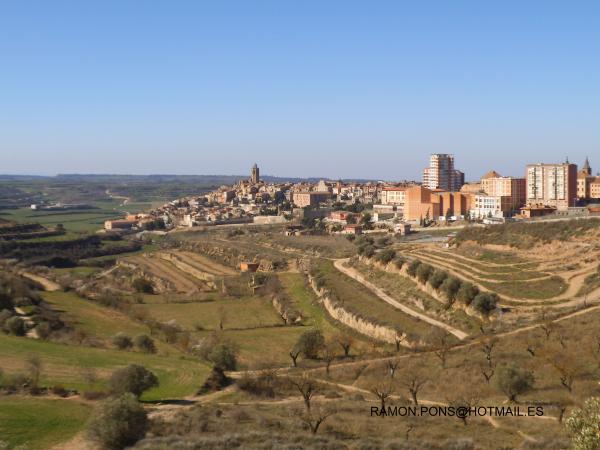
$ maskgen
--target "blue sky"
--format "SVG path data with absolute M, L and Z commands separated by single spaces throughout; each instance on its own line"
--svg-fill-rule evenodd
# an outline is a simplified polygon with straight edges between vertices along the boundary
M 526 162 L 572 160 L 581 164 L 586 154 L 600 170 L 600 1 L 570 1 L 250 1 L 57 1 L 0 0 L 0 173 L 131 173 L 244 174 L 255 161 L 267 175 L 354 177 L 389 179 L 419 178 L 430 152 L 455 153 L 457 165 L 473 180 L 492 168 L 503 174 L 523 175 Z

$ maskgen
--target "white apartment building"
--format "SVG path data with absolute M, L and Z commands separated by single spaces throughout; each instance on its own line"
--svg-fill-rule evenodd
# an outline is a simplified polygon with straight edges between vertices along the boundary
M 448 154 L 432 154 L 430 157 L 429 166 L 423 170 L 423 186 L 432 190 L 437 189 L 441 189 L 445 191 L 459 191 L 464 182 L 464 173 L 454 168 L 454 155 Z

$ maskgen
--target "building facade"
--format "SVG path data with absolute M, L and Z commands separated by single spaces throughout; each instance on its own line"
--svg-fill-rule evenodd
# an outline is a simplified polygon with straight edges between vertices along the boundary
M 300 208 L 316 206 L 332 198 L 332 194 L 329 192 L 318 192 L 313 191 L 309 192 L 293 192 L 293 201 L 294 205 Z
M 430 157 L 429 166 L 423 170 L 423 186 L 429 189 L 440 189 L 446 191 L 459 191 L 464 183 L 464 173 L 454 168 L 454 156 L 450 154 L 432 154 Z
M 526 201 L 527 205 L 532 205 L 536 204 L 554 207 L 558 210 L 563 210 L 577 205 L 577 165 L 566 162 L 561 164 L 531 164 L 527 166 L 526 191 L 527 196 Z
M 406 199 L 406 187 L 384 187 L 381 191 L 380 196 L 380 200 L 381 204 L 386 205 L 390 205 L 399 206 L 403 207 Z
M 482 177 L 481 182 L 482 191 L 489 196 L 494 197 L 506 197 L 501 201 L 505 205 L 510 203 L 510 210 L 515 211 L 525 205 L 527 193 L 526 190 L 527 183 L 525 178 L 505 177 L 502 176 L 496 172 L 492 171 Z

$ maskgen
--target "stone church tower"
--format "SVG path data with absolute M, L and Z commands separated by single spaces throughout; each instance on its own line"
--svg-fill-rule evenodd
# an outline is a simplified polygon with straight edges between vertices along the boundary
M 251 171 L 251 177 L 250 181 L 254 184 L 255 184 L 259 183 L 260 179 L 259 174 L 259 169 L 256 163 L 255 163 L 252 168 Z

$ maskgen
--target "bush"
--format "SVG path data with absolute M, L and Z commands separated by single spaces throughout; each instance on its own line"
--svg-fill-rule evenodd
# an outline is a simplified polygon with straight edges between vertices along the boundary
M 421 264 L 422 264 L 420 260 L 416 259 L 412 261 L 411 262 L 407 268 L 407 272 L 411 277 L 415 277 L 418 269 Z
M 40 322 L 35 328 L 35 330 L 39 339 L 46 340 L 50 335 L 52 330 L 51 329 L 51 325 L 47 322 Z
M 108 450 L 120 450 L 134 444 L 144 436 L 148 428 L 148 420 L 147 413 L 132 394 L 126 394 L 118 398 L 107 400 L 98 410 L 93 416 L 89 422 L 87 431 L 89 439 L 99 444 L 104 448 Z
M 357 252 L 360 256 L 361 255 L 365 256 L 369 258 L 373 256 L 375 253 L 375 248 L 373 245 L 369 244 L 365 244 L 358 247 Z
M 26 332 L 25 322 L 21 318 L 17 316 L 13 316 L 6 320 L 4 325 L 7 332 L 16 336 L 25 336 Z
M 494 293 L 481 292 L 475 296 L 471 304 L 474 309 L 483 315 L 486 316 L 495 309 L 496 309 L 498 301 L 498 296 Z
M 448 276 L 449 275 L 445 272 L 438 269 L 434 271 L 434 272 L 429 279 L 429 283 L 433 288 L 437 290 L 442 284 Z
M 475 297 L 479 294 L 479 288 L 471 283 L 463 281 L 459 290 L 456 297 L 458 301 L 466 305 L 470 305 Z
M 454 303 L 457 294 L 460 289 L 461 285 L 461 281 L 455 277 L 449 275 L 443 282 L 439 289 L 443 292 L 447 300 L 450 305 Z
M 64 386 L 60 385 L 56 385 L 51 388 L 51 393 L 60 397 L 67 397 L 69 393 L 65 388 Z
M 198 395 L 202 395 L 211 392 L 219 391 L 230 384 L 231 380 L 227 377 L 222 369 L 217 367 L 213 367 L 212 371 L 203 384 L 198 392 Z
M 112 342 L 114 346 L 121 350 L 129 349 L 133 346 L 133 342 L 131 338 L 127 335 L 123 333 L 118 333 L 112 338 Z
M 208 355 L 208 360 L 213 363 L 215 367 L 224 370 L 235 370 L 237 366 L 237 350 L 233 344 L 226 342 L 220 342 L 215 345 L 212 349 Z
M 426 264 L 420 264 L 417 269 L 416 274 L 418 280 L 422 283 L 426 283 L 433 272 L 433 268 L 430 265 Z
M 517 396 L 518 395 L 523 394 L 529 391 L 533 388 L 534 378 L 532 373 L 524 369 L 521 369 L 514 366 L 502 366 L 497 371 L 495 377 L 495 383 L 497 388 L 506 395 L 510 401 L 515 401 Z
M 135 290 L 136 292 L 140 293 L 153 294 L 154 292 L 154 286 L 151 280 L 148 279 L 143 277 L 138 277 L 133 281 L 132 286 Z
M 237 384 L 240 389 L 253 395 L 263 397 L 274 398 L 276 394 L 276 390 L 278 383 L 278 379 L 276 373 L 273 371 L 262 371 L 257 376 L 253 376 L 246 373 L 237 381 Z
M 403 257 L 401 256 L 397 256 L 395 257 L 393 262 L 397 269 L 401 270 L 407 260 Z
M 134 342 L 135 346 L 141 351 L 148 353 L 156 353 L 156 347 L 153 339 L 146 335 L 139 335 L 135 337 Z
M 131 364 L 124 368 L 116 370 L 112 375 L 110 379 L 110 385 L 112 392 L 118 394 L 130 393 L 138 397 L 145 391 L 159 385 L 158 379 L 156 375 L 142 366 L 134 364 Z
M 296 345 L 297 350 L 301 352 L 305 358 L 312 359 L 316 359 L 319 353 L 323 348 L 325 344 L 325 340 L 323 335 L 321 331 L 316 329 L 306 331 L 300 336 Z
M 596 397 L 592 397 L 586 400 L 582 408 L 574 410 L 566 421 L 566 427 L 572 437 L 573 449 L 596 449 L 600 448 L 600 442 L 599 423 L 598 419 L 600 416 L 600 398 Z
M 380 262 L 384 264 L 387 264 L 393 260 L 395 256 L 395 250 L 391 249 L 384 249 L 377 254 L 375 258 L 378 262 Z

